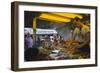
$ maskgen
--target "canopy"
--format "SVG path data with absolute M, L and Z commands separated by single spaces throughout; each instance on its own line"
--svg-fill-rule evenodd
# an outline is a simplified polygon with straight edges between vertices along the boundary
M 38 18 L 42 20 L 54 21 L 55 22 L 66 22 L 64 23 L 68 22 L 72 21 L 70 20 L 76 17 L 80 18 L 81 20 L 83 18 L 82 15 L 77 14 L 73 13 L 59 12 L 43 12 Z
M 39 15 L 39 19 L 44 20 L 52 21 L 57 22 L 70 22 L 71 20 L 67 18 L 62 17 L 57 15 L 53 15 L 49 13 L 42 13 L 40 17 Z
M 57 15 L 68 18 L 73 18 L 77 17 L 81 19 L 83 18 L 82 15 L 73 13 L 68 13 L 64 12 L 66 13 L 62 12 L 64 13 L 58 12 L 52 12 L 51 14 Z

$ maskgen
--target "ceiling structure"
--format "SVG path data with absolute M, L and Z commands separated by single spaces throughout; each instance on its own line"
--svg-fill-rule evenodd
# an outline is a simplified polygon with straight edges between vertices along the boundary
M 64 23 L 72 21 L 70 20 L 75 18 L 76 17 L 77 17 L 81 19 L 83 18 L 82 15 L 73 13 L 69 13 L 59 12 L 42 12 L 40 16 L 38 18 L 42 20 L 52 21 L 57 22 L 64 22 Z

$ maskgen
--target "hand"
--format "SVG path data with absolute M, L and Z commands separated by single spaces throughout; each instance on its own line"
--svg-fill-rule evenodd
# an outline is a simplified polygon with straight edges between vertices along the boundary
M 83 47 L 80 45 L 75 45 L 77 46 L 73 47 L 77 49 Z

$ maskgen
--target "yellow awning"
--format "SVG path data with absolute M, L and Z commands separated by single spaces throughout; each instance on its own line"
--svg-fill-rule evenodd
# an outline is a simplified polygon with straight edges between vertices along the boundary
M 73 13 L 66 13 L 62 12 L 64 13 L 58 12 L 53 12 L 50 14 L 53 14 L 65 17 L 69 18 L 73 18 L 77 17 L 81 19 L 83 18 L 82 15 L 77 14 Z
M 42 13 L 40 17 L 39 15 L 39 19 L 51 21 L 58 22 L 70 22 L 72 20 L 70 19 L 56 15 L 55 15 L 48 13 Z
M 44 20 L 58 22 L 70 22 L 71 20 L 72 19 L 76 17 L 80 17 L 78 18 L 82 19 L 82 16 L 77 14 L 70 13 L 56 12 L 43 12 L 39 17 L 39 19 Z

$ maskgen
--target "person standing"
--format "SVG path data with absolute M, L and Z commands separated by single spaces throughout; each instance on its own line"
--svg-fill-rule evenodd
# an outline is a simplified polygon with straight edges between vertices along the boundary
M 74 35 L 74 39 L 76 39 L 76 40 L 84 42 L 85 41 L 88 39 L 89 39 L 88 36 L 90 34 L 90 30 L 89 26 L 86 25 L 81 22 L 79 18 L 76 17 L 74 20 L 74 23 L 76 27 L 74 30 L 73 35 Z M 86 40 L 86 38 L 87 38 L 87 39 Z
M 25 47 L 26 49 L 34 47 L 33 46 L 33 40 L 30 34 L 28 32 L 25 36 Z

